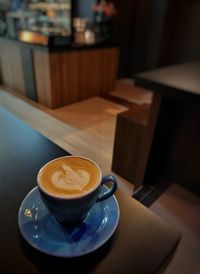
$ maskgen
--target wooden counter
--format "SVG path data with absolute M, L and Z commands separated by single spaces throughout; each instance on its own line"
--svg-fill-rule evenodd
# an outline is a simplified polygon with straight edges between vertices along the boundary
M 113 90 L 117 74 L 118 64 L 118 48 L 111 46 L 100 46 L 76 48 L 71 47 L 59 48 L 50 48 L 43 46 L 36 46 L 23 43 L 18 41 L 14 41 L 10 39 L 0 38 L 0 78 L 2 84 L 26 96 L 31 99 L 51 108 L 59 107 L 77 102 L 89 98 L 107 94 Z

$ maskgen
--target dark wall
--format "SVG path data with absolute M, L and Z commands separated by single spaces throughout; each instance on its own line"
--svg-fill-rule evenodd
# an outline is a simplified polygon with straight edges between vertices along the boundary
M 130 76 L 135 72 L 143 71 L 147 68 L 147 64 L 149 56 L 149 50 L 150 48 L 155 49 L 155 45 L 158 41 L 158 37 L 156 37 L 153 41 L 150 36 L 154 36 L 154 33 L 156 33 L 156 26 L 152 17 L 152 15 L 154 11 L 154 1 L 150 1 L 142 0 L 138 2 L 138 3 L 136 15 L 135 26 L 135 31 L 133 37 L 133 45 L 132 50 L 131 63 Z M 151 39 L 152 40 L 152 42 L 151 46 L 150 44 Z
M 114 34 L 113 38 L 116 43 L 120 45 L 120 49 L 119 72 L 118 77 L 131 77 L 134 73 L 145 70 L 149 68 L 153 68 L 157 63 L 159 53 L 161 36 L 167 7 L 167 0 L 153 0 L 149 1 L 145 0 L 129 0 L 119 1 L 115 0 L 116 6 L 118 11 L 118 15 L 114 22 Z
M 168 8 L 165 20 L 165 23 L 163 31 L 162 42 L 160 52 L 159 61 L 158 65 L 161 66 L 176 63 L 186 62 L 191 60 L 200 58 L 200 37 L 199 33 L 200 27 L 200 1 L 196 0 L 182 0 L 180 1 L 168 0 Z
M 117 15 L 114 19 L 114 27 L 113 40 L 120 48 L 119 71 L 119 77 L 125 76 L 129 75 L 131 68 L 131 64 L 132 54 L 133 52 L 135 27 L 136 17 L 138 5 L 139 0 L 123 0 L 125 1 L 117 0 L 113 0 L 116 6 L 117 11 Z
M 146 59 L 145 66 L 149 69 L 154 68 L 158 65 L 160 48 L 162 39 L 162 35 L 165 19 L 166 14 L 168 5 L 168 0 L 156 0 L 152 1 L 152 10 L 151 14 L 150 23 L 149 37 L 147 45 L 147 54 L 146 52 L 147 57 Z
M 200 28 L 200 0 L 194 0 L 123 0 L 125 1 L 115 0 L 118 11 L 118 15 L 114 21 L 114 33 L 113 38 L 115 42 L 119 44 L 120 48 L 119 70 L 118 77 L 131 77 L 138 72 L 176 63 L 185 62 L 200 58 L 200 36 L 199 32 Z
M 193 59 L 200 58 L 200 1 L 196 1 L 196 3 L 191 7 L 190 12 L 190 16 L 188 22 L 187 26 L 186 24 L 186 29 L 184 39 L 183 45 L 184 44 L 181 54 L 181 58 L 183 57 L 186 61 L 189 60 Z
M 88 18 L 93 18 L 93 14 L 92 9 L 93 4 L 97 2 L 97 0 L 71 0 L 73 1 L 74 9 L 74 15 L 75 17 Z

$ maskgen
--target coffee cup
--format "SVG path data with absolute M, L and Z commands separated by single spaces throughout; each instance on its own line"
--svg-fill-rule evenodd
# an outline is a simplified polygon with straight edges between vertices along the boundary
M 100 202 L 108 198 L 113 195 L 117 187 L 117 182 L 114 176 L 111 175 L 103 176 L 100 167 L 93 161 L 87 158 L 79 156 L 64 156 L 53 160 L 44 165 L 38 172 L 37 181 L 38 188 L 42 199 L 44 203 L 50 212 L 56 219 L 60 223 L 67 226 L 80 224 L 86 217 L 91 208 L 96 202 Z M 107 183 L 111 183 L 111 187 L 106 189 L 102 194 L 101 187 Z

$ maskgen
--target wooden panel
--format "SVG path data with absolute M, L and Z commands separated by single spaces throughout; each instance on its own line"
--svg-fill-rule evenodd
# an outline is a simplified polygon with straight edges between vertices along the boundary
M 51 83 L 52 91 L 52 98 L 51 107 L 58 107 L 70 104 L 99 95 L 107 94 L 113 90 L 117 73 L 118 55 L 118 50 L 115 48 L 111 48 L 109 49 L 101 49 L 85 50 L 62 52 L 55 52 L 50 54 Z
M 102 87 L 101 94 L 104 95 L 114 90 L 114 87 L 117 76 L 118 68 L 119 50 L 116 48 L 107 48 L 109 49 L 104 49 L 103 55 L 103 70 L 102 72 L 103 76 L 102 83 Z
M 140 155 L 140 151 L 142 143 L 143 136 L 145 131 L 145 125 L 135 122 L 129 117 L 130 111 L 119 115 L 118 114 L 117 120 L 115 137 L 115 141 L 113 155 L 112 170 L 123 178 L 135 184 L 137 178 L 136 177 L 138 163 L 138 159 Z
M 112 91 L 113 91 L 117 73 L 118 59 L 118 48 L 110 48 L 108 49 L 78 50 L 76 51 L 48 52 L 36 50 L 33 51 L 33 58 L 35 75 L 37 94 L 38 102 L 52 108 L 54 108 L 70 104 L 93 97 L 107 94 Z
M 78 71 L 79 67 L 79 53 L 78 51 L 65 54 L 67 53 L 65 52 L 54 52 L 49 55 L 50 68 L 51 86 L 52 98 L 51 107 L 57 107 L 62 106 L 68 104 L 71 100 L 71 103 L 76 101 L 77 96 L 77 92 L 79 89 L 79 83 L 77 80 L 78 76 L 76 75 Z
M 37 98 L 38 102 L 45 105 L 49 107 L 52 107 L 52 101 L 51 82 L 50 76 L 49 59 L 49 53 L 44 51 L 37 50 L 33 50 L 33 60 L 35 76 L 36 88 Z
M 60 72 L 63 80 L 62 84 L 61 95 L 61 101 L 58 103 L 61 105 L 65 105 L 79 101 L 80 101 L 81 96 L 80 91 L 81 84 L 80 83 L 81 79 L 80 78 L 80 72 L 82 69 L 80 61 L 80 54 L 77 50 L 68 54 L 64 52 L 62 53 L 61 58 L 62 67 Z
M 80 70 L 81 78 L 81 99 L 84 99 L 92 97 L 100 94 L 101 92 L 102 79 L 103 59 L 103 54 L 104 50 L 93 50 L 91 51 L 86 51 L 81 53 L 81 72 Z
M 142 184 L 145 170 L 150 149 L 152 140 L 153 132 L 154 131 L 157 108 L 155 105 L 158 100 L 157 97 L 154 101 L 154 108 L 149 109 L 148 105 L 141 106 L 141 111 L 135 111 L 134 108 L 118 115 L 117 120 L 114 146 L 112 166 L 112 170 L 119 175 L 129 181 L 135 184 L 136 187 Z
M 25 89 L 24 85 L 23 72 L 21 58 L 20 48 L 16 43 L 8 42 L 1 40 L 0 45 L 0 58 L 1 76 L 1 80 L 2 84 L 22 94 L 25 94 Z

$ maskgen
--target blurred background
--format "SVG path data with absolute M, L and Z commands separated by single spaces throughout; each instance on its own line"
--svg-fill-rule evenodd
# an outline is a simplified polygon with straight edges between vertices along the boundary
M 63 37 L 59 41 L 64 44 L 76 43 L 77 44 L 92 44 L 106 42 L 111 42 L 120 47 L 120 57 L 119 62 L 118 77 L 132 77 L 135 73 L 161 66 L 190 61 L 200 57 L 200 37 L 199 33 L 200 19 L 200 0 L 153 0 L 149 1 L 145 0 L 126 0 L 122 1 L 118 0 L 107 1 L 85 0 L 48 0 L 44 1 L 40 0 L 0 0 L 0 35 L 7 36 L 18 40 L 20 30 L 27 30 L 40 33 L 44 35 Z

